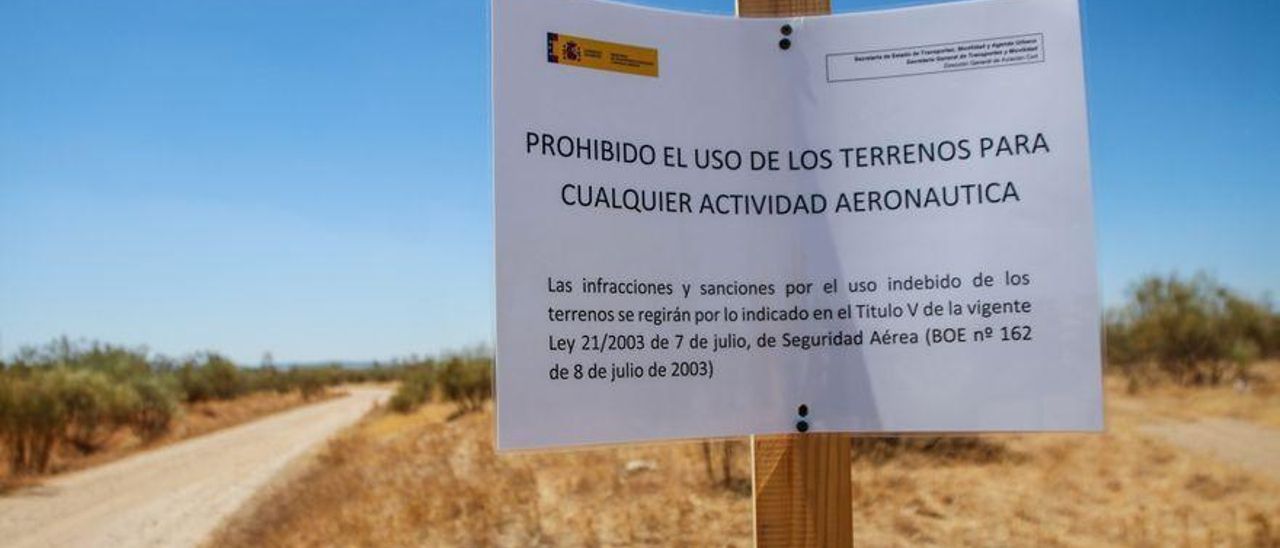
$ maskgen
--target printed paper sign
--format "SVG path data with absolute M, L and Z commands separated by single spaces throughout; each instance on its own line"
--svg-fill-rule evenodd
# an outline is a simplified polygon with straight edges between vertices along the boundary
M 1096 430 L 1102 428 L 1099 314 L 1079 14 L 1077 0 L 988 0 L 855 14 L 791 19 L 746 19 L 686 14 L 583 0 L 493 1 L 498 440 L 502 449 L 795 432 L 803 404 L 810 432 L 958 432 Z

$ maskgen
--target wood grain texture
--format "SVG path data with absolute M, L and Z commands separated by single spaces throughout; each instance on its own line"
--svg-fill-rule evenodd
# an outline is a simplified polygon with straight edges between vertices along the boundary
M 832 13 L 830 0 L 737 0 L 737 13 L 739 17 L 783 17 L 813 15 L 823 15 Z
M 753 438 L 755 537 L 757 547 L 848 547 L 852 545 L 851 463 L 850 438 L 848 434 L 804 434 L 776 436 L 758 436 Z

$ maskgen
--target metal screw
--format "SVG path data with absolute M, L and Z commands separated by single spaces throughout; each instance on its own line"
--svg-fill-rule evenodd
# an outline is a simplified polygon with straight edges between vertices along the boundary
M 809 428 L 807 421 L 803 420 L 797 421 L 796 428 L 801 433 L 807 432 Z
M 791 36 L 793 28 L 788 24 L 784 24 L 780 29 L 781 34 L 784 36 Z
M 791 45 L 791 40 L 784 38 L 780 40 L 779 45 L 780 49 L 785 50 L 789 49 Z
M 798 408 L 798 413 L 800 417 L 807 417 L 809 410 L 806 404 L 801 404 Z

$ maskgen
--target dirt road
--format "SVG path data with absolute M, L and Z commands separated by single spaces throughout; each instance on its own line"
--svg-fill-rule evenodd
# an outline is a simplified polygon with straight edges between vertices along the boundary
M 1243 421 L 1227 418 L 1205 418 L 1190 422 L 1180 422 L 1164 421 L 1140 426 L 1142 432 L 1159 437 L 1186 450 L 1208 455 L 1269 476 L 1280 481 L 1280 432 Z
M 363 415 L 376 402 L 387 398 L 388 390 L 354 387 L 348 396 L 284 412 L 260 420 L 127 458 L 110 464 L 50 480 L 43 485 L 0 498 L 0 545 L 11 547 L 78 546 L 193 546 L 199 544 L 213 529 L 291 461 Z

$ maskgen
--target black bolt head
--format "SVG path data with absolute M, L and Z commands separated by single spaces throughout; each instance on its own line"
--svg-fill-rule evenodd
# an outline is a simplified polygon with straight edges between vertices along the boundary
M 807 421 L 802 420 L 797 422 L 796 427 L 797 431 L 802 433 L 806 432 L 809 428 Z

